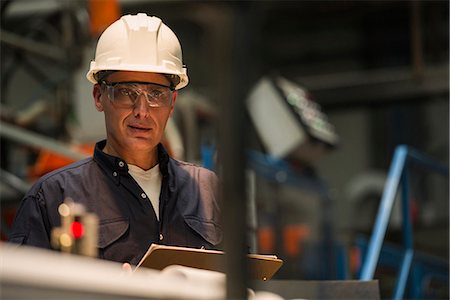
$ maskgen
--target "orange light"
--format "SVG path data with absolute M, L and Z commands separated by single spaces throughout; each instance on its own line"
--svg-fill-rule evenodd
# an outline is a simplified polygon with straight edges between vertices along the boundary
M 259 248 L 262 254 L 269 254 L 274 252 L 275 250 L 275 234 L 274 229 L 268 226 L 263 226 L 265 227 L 260 227 L 258 230 L 258 238 Z
M 290 225 L 286 225 L 283 229 L 283 233 L 284 249 L 286 254 L 291 257 L 296 257 L 302 254 L 302 246 L 307 238 L 310 236 L 310 229 L 308 225 L 302 224 L 292 224 Z
M 93 36 L 99 36 L 107 27 L 120 18 L 121 14 L 121 6 L 118 0 L 90 0 L 89 3 L 90 18 L 91 32 Z
M 84 234 L 84 228 L 83 224 L 77 221 L 73 221 L 71 225 L 71 231 L 74 238 L 77 239 L 81 238 Z

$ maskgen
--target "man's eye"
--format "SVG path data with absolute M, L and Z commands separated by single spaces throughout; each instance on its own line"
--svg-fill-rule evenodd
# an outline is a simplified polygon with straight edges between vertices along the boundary
M 140 94 L 141 93 L 137 90 L 128 88 L 121 88 L 119 91 L 120 95 L 125 96 L 130 99 L 135 100 Z
M 120 88 L 119 91 L 120 94 L 124 96 L 131 96 L 132 92 L 130 89 L 124 88 Z
M 162 96 L 163 92 L 159 90 L 155 89 L 156 90 L 151 90 L 150 92 L 150 96 L 154 98 L 160 98 L 158 97 Z

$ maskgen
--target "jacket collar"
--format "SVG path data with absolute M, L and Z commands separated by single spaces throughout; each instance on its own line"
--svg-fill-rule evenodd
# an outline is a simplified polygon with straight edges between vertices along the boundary
M 111 179 L 115 181 L 118 185 L 120 182 L 120 176 L 128 176 L 128 166 L 126 161 L 121 158 L 112 155 L 106 154 L 103 150 L 106 144 L 106 140 L 103 140 L 96 143 L 94 151 L 94 159 Z M 158 162 L 160 166 L 160 170 L 163 176 L 168 175 L 168 168 L 169 156 L 167 152 L 161 143 L 157 144 L 158 158 Z

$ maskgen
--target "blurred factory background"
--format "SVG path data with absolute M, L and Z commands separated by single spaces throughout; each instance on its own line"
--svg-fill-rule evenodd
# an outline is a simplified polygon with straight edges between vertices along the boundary
M 160 17 L 179 37 L 190 78 L 190 85 L 180 92 L 174 117 L 167 131 L 168 144 L 175 157 L 218 170 L 220 163 L 215 160 L 218 143 L 217 124 L 225 101 L 236 78 L 245 82 L 245 107 L 246 187 L 248 202 L 249 245 L 252 252 L 277 254 L 286 261 L 277 276 L 282 279 L 358 279 L 363 261 L 363 251 L 372 235 L 381 198 L 385 189 L 394 153 L 399 145 L 405 145 L 448 167 L 449 152 L 449 1 L 270 1 L 234 2 L 224 1 L 76 0 L 1 0 L 1 11 L 1 238 L 6 241 L 15 210 L 30 183 L 47 172 L 89 154 L 94 143 L 104 136 L 103 118 L 94 108 L 90 84 L 85 78 L 99 33 L 121 14 L 142 12 Z M 411 283 L 421 286 L 420 291 L 407 288 L 405 296 L 419 295 L 423 298 L 448 298 L 449 218 L 449 178 L 414 166 L 410 170 L 409 212 L 414 232 L 414 249 L 437 267 Z M 395 201 L 384 245 L 402 246 L 402 218 L 400 201 Z M 378 267 L 374 277 L 380 280 L 381 296 L 390 297 L 396 277 L 396 267 L 389 262 Z M 244 56 L 239 62 L 240 74 L 233 74 L 229 66 L 237 64 L 240 48 Z M 248 41 L 238 47 L 230 45 L 236 35 L 244 35 L 238 39 Z

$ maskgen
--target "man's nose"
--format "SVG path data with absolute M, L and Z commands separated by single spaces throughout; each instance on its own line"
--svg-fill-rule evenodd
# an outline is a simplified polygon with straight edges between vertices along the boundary
M 149 105 L 147 94 L 143 93 L 139 95 L 138 95 L 135 103 L 134 104 L 134 110 L 136 115 L 138 114 L 144 116 L 146 116 L 151 108 Z

